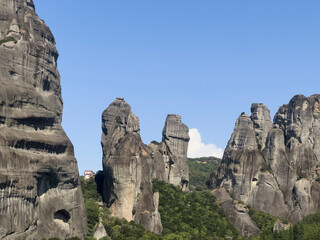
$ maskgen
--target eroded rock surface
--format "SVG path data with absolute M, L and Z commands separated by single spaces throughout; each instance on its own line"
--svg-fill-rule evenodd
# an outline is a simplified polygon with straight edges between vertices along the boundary
M 164 128 L 162 134 L 162 143 L 157 143 L 153 142 L 148 146 L 152 151 L 152 156 L 154 160 L 154 170 L 153 177 L 158 179 L 172 184 L 177 186 L 181 186 L 182 190 L 187 190 L 189 185 L 189 170 L 187 161 L 187 157 L 188 143 L 190 139 L 189 134 L 189 130 L 187 126 L 181 122 L 181 117 L 177 115 L 173 114 L 169 114 L 167 117 Z
M 251 219 L 246 206 L 232 199 L 224 188 L 219 188 L 212 191 L 212 192 L 220 206 L 225 213 L 228 220 L 234 223 L 236 227 L 239 231 L 242 236 L 254 236 L 260 233 L 260 229 L 256 226 L 255 222 Z
M 57 68 L 58 53 L 55 47 L 55 39 L 47 26 L 37 15 L 32 0 L 0 0 L 0 114 L 0 239 L 41 239 L 45 237 L 58 237 L 63 238 L 75 236 L 83 237 L 86 233 L 86 220 L 83 199 L 79 182 L 77 163 L 74 156 L 73 147 L 61 126 L 62 112 L 62 106 L 60 78 Z
M 100 216 L 98 226 L 94 229 L 93 233 L 93 237 L 97 239 L 98 240 L 107 236 L 108 236 L 108 235 L 103 224 L 103 221 L 101 217 Z
M 180 116 L 172 114 L 168 115 L 163 132 L 163 143 L 152 142 L 148 147 L 143 143 L 140 136 L 140 132 L 139 119 L 132 113 L 130 105 L 122 98 L 118 98 L 102 113 L 102 130 L 103 132 L 101 141 L 103 150 L 103 167 L 104 173 L 103 196 L 104 200 L 108 205 L 113 215 L 120 218 L 125 218 L 129 221 L 133 220 L 144 225 L 146 229 L 158 234 L 162 233 L 162 227 L 160 215 L 158 211 L 159 199 L 159 193 L 153 193 L 152 188 L 152 179 L 154 178 L 181 186 L 184 190 L 188 188 L 189 175 L 187 161 L 187 150 L 189 138 L 187 126 L 182 123 Z
M 252 104 L 250 116 L 243 114 L 237 120 L 234 131 L 225 150 L 221 165 L 211 175 L 207 182 L 207 187 L 213 188 L 224 187 L 228 192 L 233 193 L 236 199 L 242 200 L 245 204 L 249 204 L 255 208 L 281 218 L 296 222 L 300 220 L 305 216 L 313 213 L 319 210 L 319 186 L 320 136 L 319 111 L 320 94 L 307 97 L 299 95 L 293 97 L 289 103 L 280 107 L 271 125 L 269 109 L 263 104 Z
M 104 179 L 103 196 L 105 200 L 110 208 L 113 215 L 120 218 L 124 218 L 129 221 L 134 220 L 138 223 L 144 224 L 147 230 L 157 233 L 161 233 L 162 227 L 160 216 L 157 210 L 157 203 L 154 199 L 152 188 L 152 173 L 153 163 L 147 146 L 141 141 L 140 132 L 139 119 L 131 112 L 131 108 L 127 102 L 122 98 L 118 98 L 102 113 L 102 128 L 103 132 L 101 141 L 103 150 L 103 163 Z

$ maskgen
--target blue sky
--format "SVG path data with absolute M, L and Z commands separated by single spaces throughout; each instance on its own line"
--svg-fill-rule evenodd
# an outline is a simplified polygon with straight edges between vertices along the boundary
M 101 112 L 118 96 L 124 97 L 140 120 L 141 134 L 145 143 L 155 140 L 161 140 L 161 133 L 167 113 L 175 113 L 181 115 L 184 122 L 191 128 L 197 128 L 202 138 L 202 142 L 224 148 L 232 132 L 236 118 L 243 112 L 250 112 L 251 102 L 263 102 L 270 108 L 272 117 L 280 105 L 287 103 L 296 94 L 312 95 L 319 92 L 320 79 L 320 0 L 301 1 L 251 0 L 203 0 L 199 1 L 189 0 L 97 0 L 93 1 L 57 0 L 34 0 L 38 14 L 47 24 L 55 36 L 59 53 L 58 67 L 60 71 L 64 104 L 63 127 L 74 145 L 80 173 L 87 169 L 97 170 L 102 169 L 102 153 L 100 144 L 101 132 Z

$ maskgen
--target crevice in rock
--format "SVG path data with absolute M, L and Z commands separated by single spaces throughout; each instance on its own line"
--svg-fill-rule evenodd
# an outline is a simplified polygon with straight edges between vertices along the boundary
M 37 177 L 37 195 L 40 196 L 47 192 L 49 190 L 58 186 L 58 179 L 56 173 L 50 172 L 45 172 L 47 173 L 42 173 L 38 174 L 41 176 Z
M 36 130 L 44 130 L 48 128 L 52 128 L 55 122 L 55 118 L 41 117 L 31 117 L 27 118 L 19 118 L 14 119 L 15 124 L 20 125 L 22 125 L 34 128 Z
M 51 154 L 57 154 L 57 155 L 65 153 L 67 147 L 68 146 L 59 144 L 57 145 L 51 145 L 46 143 L 33 141 L 23 140 L 19 140 L 12 146 L 17 149 L 21 149 L 29 151 L 33 151 L 44 152 Z
M 276 188 L 271 184 L 267 182 L 264 181 L 264 183 L 268 186 L 273 188 L 274 189 Z
M 48 78 L 46 78 L 43 82 L 43 91 L 49 91 L 50 90 L 50 86 L 51 84 Z

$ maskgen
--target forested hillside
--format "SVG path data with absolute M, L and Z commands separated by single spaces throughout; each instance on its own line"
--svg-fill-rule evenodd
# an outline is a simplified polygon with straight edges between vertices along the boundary
M 88 226 L 89 230 L 87 240 L 95 240 L 92 238 L 93 230 L 97 225 L 100 217 L 102 217 L 104 225 L 109 236 L 102 239 L 105 240 L 132 240 L 136 239 L 143 240 L 187 240 L 212 239 L 217 240 L 228 239 L 251 240 L 275 240 L 279 239 L 288 240 L 316 240 L 320 239 L 320 212 L 307 217 L 302 221 L 295 225 L 291 225 L 291 229 L 280 231 L 272 231 L 276 221 L 288 224 L 288 222 L 279 220 L 271 215 L 258 211 L 249 206 L 249 214 L 261 230 L 261 232 L 258 236 L 250 238 L 241 237 L 233 224 L 228 221 L 212 195 L 210 191 L 199 191 L 183 192 L 180 188 L 167 183 L 155 180 L 153 182 L 153 191 L 160 193 L 160 202 L 159 209 L 163 226 L 163 234 L 159 236 L 145 230 L 143 226 L 135 223 L 133 221 L 129 222 L 124 219 L 119 219 L 111 216 L 110 212 L 106 206 L 101 203 L 101 197 L 97 190 L 97 186 L 93 177 L 85 182 L 82 176 L 81 181 L 86 206 Z
M 202 157 L 200 158 L 188 158 L 189 172 L 189 184 L 192 189 L 201 190 L 205 189 L 206 188 L 205 183 L 209 177 L 211 172 L 218 167 L 221 161 L 221 159 L 214 157 Z
M 87 218 L 89 231 L 87 239 L 92 239 L 92 235 L 94 228 L 98 225 L 99 216 L 103 218 L 103 223 L 109 236 L 114 240 L 135 239 L 142 239 L 184 240 L 191 239 L 195 240 L 200 239 L 224 239 L 228 238 L 239 239 L 239 234 L 235 227 L 229 222 L 209 191 L 203 191 L 199 193 L 193 192 L 183 192 L 180 188 L 167 183 L 154 180 L 153 185 L 153 190 L 160 192 L 160 204 L 159 209 L 161 216 L 162 223 L 164 228 L 162 236 L 158 236 L 145 230 L 142 225 L 135 224 L 133 221 L 128 222 L 124 219 L 118 219 L 110 216 L 110 212 L 104 204 L 99 210 L 98 202 L 102 200 L 100 196 L 97 192 L 96 184 L 93 178 L 86 181 L 81 176 L 81 181 L 84 194 L 87 213 Z M 104 239 L 110 239 L 108 236 Z

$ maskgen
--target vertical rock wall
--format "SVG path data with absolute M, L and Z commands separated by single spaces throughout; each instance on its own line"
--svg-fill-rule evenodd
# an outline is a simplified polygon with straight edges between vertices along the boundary
M 113 215 L 120 218 L 124 218 L 129 221 L 133 220 L 144 225 L 147 230 L 160 234 L 162 230 L 160 215 L 158 211 L 158 202 L 153 200 L 155 199 L 152 189 L 152 160 L 150 156 L 148 147 L 141 141 L 140 132 L 139 119 L 131 112 L 131 108 L 127 102 L 122 98 L 118 98 L 102 113 L 102 135 L 101 142 L 103 150 L 103 161 L 104 181 L 103 194 L 104 200 L 110 208 Z
M 187 157 L 188 143 L 190 139 L 189 134 L 189 130 L 187 126 L 181 122 L 181 116 L 174 114 L 169 114 L 166 119 L 165 125 L 163 129 L 162 136 L 162 142 L 160 143 L 153 142 L 148 145 L 152 153 L 152 157 L 154 160 L 154 168 L 153 177 L 180 187 L 184 190 L 187 190 L 189 185 L 189 170 L 187 161 Z
M 162 226 L 159 211 L 158 213 L 159 194 L 152 191 L 152 179 L 154 178 L 181 186 L 184 190 L 188 188 L 189 175 L 187 161 L 187 150 L 189 138 L 187 126 L 181 122 L 181 117 L 177 115 L 168 115 L 163 132 L 163 142 L 160 143 L 154 142 L 147 146 L 142 142 L 140 135 L 139 119 L 131 112 L 131 108 L 127 102 L 122 98 L 118 98 L 102 113 L 102 136 L 101 140 L 103 151 L 103 161 L 104 179 L 103 194 L 104 200 L 108 205 L 113 215 L 121 218 L 125 218 L 129 221 L 133 220 L 144 225 L 146 229 L 158 234 L 162 233 Z
M 36 13 L 34 3 L 30 0 L 0 0 L 0 121 L 0 239 L 40 239 L 44 237 L 58 237 L 62 238 L 74 236 L 83 237 L 86 233 L 86 225 L 84 205 L 79 180 L 77 164 L 73 151 L 73 147 L 61 126 L 62 112 L 62 106 L 60 78 L 57 68 L 58 53 L 55 47 L 55 40 L 49 29 Z
M 213 172 L 207 182 L 207 187 L 214 188 L 223 187 L 239 199 L 262 211 L 269 213 L 275 216 L 296 222 L 306 216 L 319 210 L 320 190 L 319 176 L 320 152 L 320 134 L 319 111 L 320 94 L 308 97 L 297 95 L 287 104 L 280 107 L 274 118 L 273 124 L 271 124 L 269 111 L 264 104 L 252 104 L 250 117 L 243 113 L 238 119 L 233 133 L 225 150 L 221 165 L 217 170 Z

